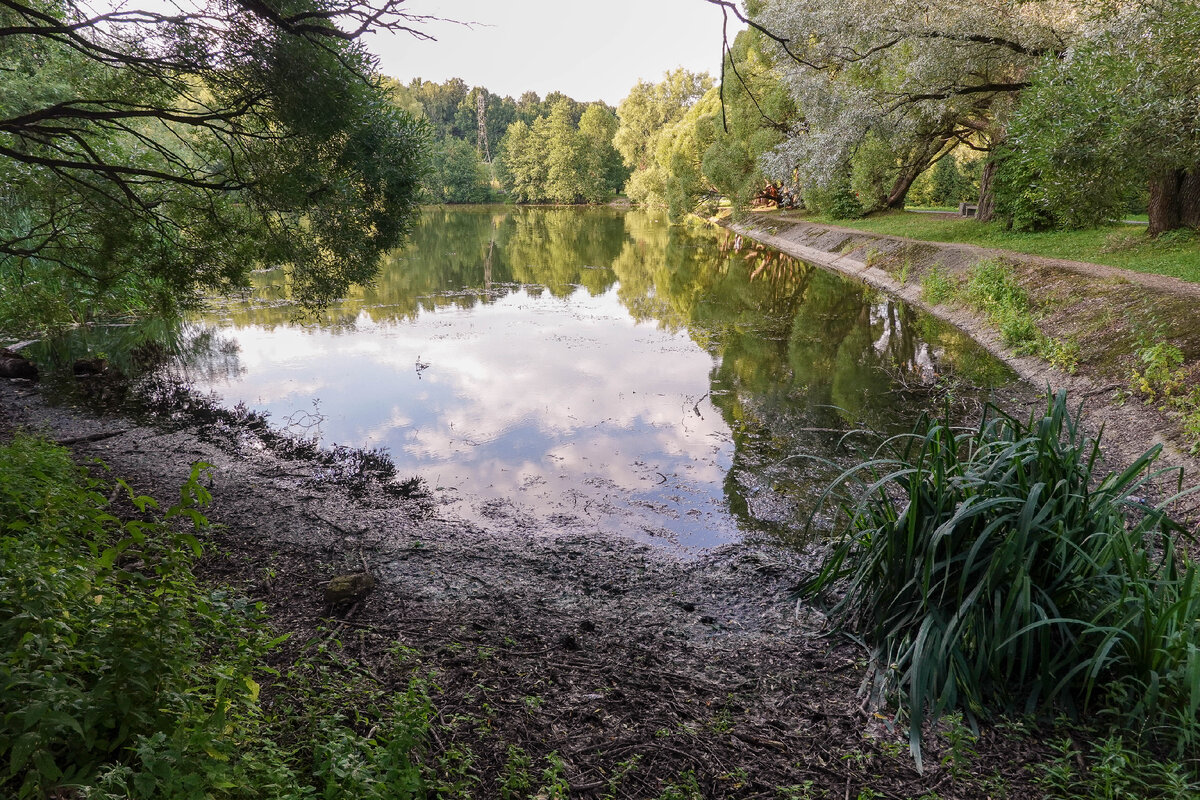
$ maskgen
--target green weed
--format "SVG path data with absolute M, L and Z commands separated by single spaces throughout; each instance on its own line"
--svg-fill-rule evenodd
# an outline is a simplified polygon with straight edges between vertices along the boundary
M 686 771 L 681 773 L 677 781 L 667 784 L 655 800 L 704 800 L 704 796 L 700 789 L 697 779 L 692 771 Z
M 1190 800 L 1200 792 L 1200 784 L 1189 778 L 1186 770 L 1179 762 L 1163 761 L 1145 755 L 1138 749 L 1131 747 L 1120 736 L 1112 736 L 1102 740 L 1086 754 L 1076 749 L 1070 738 L 1064 738 L 1051 743 L 1056 755 L 1051 761 L 1035 766 L 1036 782 L 1045 792 L 1048 800 Z
M 1189 442 L 1193 453 L 1200 451 L 1200 387 L 1189 386 L 1188 371 L 1184 368 L 1185 356 L 1175 345 L 1162 340 L 1161 333 L 1152 336 L 1143 336 L 1136 356 L 1140 369 L 1135 367 L 1131 374 L 1130 390 L 1148 403 L 1161 402 L 1178 413 L 1183 429 L 1185 440 Z
M 330 642 L 292 669 L 321 679 L 319 693 L 302 680 L 277 693 L 274 705 L 287 713 L 268 715 L 259 704 L 260 680 L 270 675 L 263 658 L 281 641 L 270 636 L 259 607 L 226 590 L 201 587 L 191 573 L 207 522 L 201 510 L 210 497 L 202 482 L 205 465 L 197 463 L 174 505 L 161 512 L 154 500 L 122 488 L 138 515 L 126 520 L 110 511 L 107 488 L 73 464 L 63 448 L 20 435 L 0 450 L 0 605 L 16 611 L 0 620 L 0 662 L 5 690 L 0 695 L 0 751 L 9 755 L 0 779 L 0 795 L 21 799 L 58 795 L 68 785 L 93 798 L 198 800 L 302 797 L 395 799 L 419 797 L 424 791 L 415 756 L 425 738 L 431 709 L 422 681 L 414 681 L 407 691 L 387 695 L 351 663 L 335 656 Z
M 921 278 L 921 289 L 923 299 L 931 305 L 939 305 L 951 302 L 956 296 L 958 288 L 954 278 L 944 269 L 935 266 L 926 272 Z

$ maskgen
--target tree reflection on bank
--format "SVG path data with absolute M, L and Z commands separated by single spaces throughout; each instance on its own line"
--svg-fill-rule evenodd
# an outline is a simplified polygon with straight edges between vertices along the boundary
M 545 483 L 540 497 L 581 496 L 602 460 L 605 485 L 665 514 L 664 527 L 686 537 L 682 518 L 711 491 L 741 531 L 791 529 L 827 473 L 796 454 L 831 456 L 843 431 L 865 428 L 892 431 L 909 427 L 918 409 L 897 392 L 897 382 L 929 383 L 951 373 L 983 387 L 1008 380 L 1009 373 L 960 332 L 856 283 L 705 225 L 671 226 L 656 212 L 606 209 L 476 207 L 426 210 L 409 247 L 392 255 L 373 286 L 361 288 L 314 319 L 295 321 L 284 274 L 260 273 L 251 297 L 221 303 L 210 318 L 237 329 L 251 374 L 291 358 L 286 385 L 264 381 L 253 388 L 261 402 L 303 406 L 316 395 L 328 411 L 343 393 L 348 404 L 339 443 L 389 445 L 403 464 L 457 464 L 467 493 L 478 480 L 497 496 Z M 436 365 L 425 380 L 411 374 L 414 357 Z M 697 488 L 698 472 L 717 476 L 711 489 Z M 681 374 L 685 362 L 700 370 L 696 383 Z

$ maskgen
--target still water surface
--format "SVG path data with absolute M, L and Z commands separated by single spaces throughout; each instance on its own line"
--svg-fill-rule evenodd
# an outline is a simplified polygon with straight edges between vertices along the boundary
M 359 290 L 316 320 L 294 321 L 283 272 L 260 273 L 250 297 L 222 302 L 198 321 L 232 342 L 224 368 L 198 381 L 230 404 L 242 403 L 331 444 L 387 448 L 402 477 L 421 475 L 446 507 L 439 513 L 530 532 L 601 531 L 683 548 L 708 547 L 750 535 L 787 536 L 806 516 L 829 471 L 796 454 L 831 456 L 843 431 L 860 428 L 895 430 L 909 427 L 917 409 L 895 381 L 929 381 L 952 371 L 979 385 L 1007 382 L 1012 375 L 960 332 L 867 288 L 716 229 L 668 226 L 658 215 L 640 210 L 479 208 L 426 210 L 410 245 L 387 261 L 375 286 Z

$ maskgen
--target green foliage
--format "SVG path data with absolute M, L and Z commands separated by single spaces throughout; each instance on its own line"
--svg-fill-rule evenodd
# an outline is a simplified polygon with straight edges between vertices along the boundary
M 1184 357 L 1179 348 L 1167 341 L 1154 341 L 1144 337 L 1136 354 L 1136 359 L 1142 365 L 1141 369 L 1134 369 L 1132 376 L 1132 388 L 1135 393 L 1145 397 L 1148 402 L 1177 397 L 1184 391 L 1186 384 L 1186 371 L 1182 369 Z
M 1078 749 L 1069 737 L 1050 743 L 1056 754 L 1051 761 L 1036 766 L 1036 783 L 1043 789 L 1047 800 L 1188 800 L 1200 794 L 1200 781 L 1189 775 L 1185 766 L 1177 762 L 1155 758 L 1136 747 L 1132 747 L 1118 734 L 1103 739 L 1085 754 Z
M 1011 268 L 999 261 L 988 259 L 978 263 L 970 270 L 962 298 L 972 307 L 980 312 L 999 330 L 1003 344 L 1018 354 L 1035 355 L 1045 359 L 1058 368 L 1070 373 L 1075 371 L 1080 353 L 1078 343 L 1054 340 L 1042 333 L 1035 322 L 1035 313 L 1028 295 L 1016 280 Z
M 721 86 L 712 88 L 688 115 L 694 128 L 703 182 L 692 180 L 694 194 L 692 206 L 713 190 L 729 199 L 735 215 L 742 215 L 770 184 L 760 165 L 761 157 L 784 139 L 784 131 L 797 115 L 795 105 L 774 67 L 774 61 L 759 30 L 748 29 L 738 33 L 726 57 L 725 78 Z
M 841 179 L 826 187 L 809 187 L 804 190 L 804 202 L 807 207 L 824 214 L 834 221 L 857 219 L 863 217 L 865 212 L 862 203 L 852 187 L 849 175 L 844 175 Z
M 1003 343 L 1020 354 L 1034 352 L 1040 333 L 1032 317 L 1032 310 L 1028 296 L 1016 280 L 1010 267 L 996 260 L 984 260 L 975 265 L 969 273 L 965 289 L 965 299 L 971 306 L 980 311 L 999 329 Z
M 680 774 L 678 780 L 667 784 L 655 800 L 702 800 L 704 796 L 693 772 L 689 770 Z
M 549 114 L 536 117 L 530 125 L 519 120 L 511 126 L 500 143 L 497 159 L 497 175 L 504 190 L 517 202 L 553 202 L 557 203 L 600 202 L 611 197 L 627 173 L 620 165 L 620 159 L 611 143 L 616 120 L 605 106 L 596 104 L 587 107 L 578 118 L 578 122 L 573 121 L 572 101 L 561 97 L 550 109 Z
M 154 501 L 122 487 L 138 513 L 128 520 L 111 513 L 100 482 L 75 466 L 64 449 L 20 435 L 0 451 L 0 606 L 15 611 L 0 621 L 0 702 L 0 791 L 14 798 L 42 798 L 69 784 L 96 798 L 204 800 L 307 797 L 395 799 L 424 796 L 424 779 L 414 756 L 424 739 L 432 709 L 422 681 L 414 680 L 406 691 L 387 696 L 379 689 L 364 694 L 365 673 L 316 659 L 292 668 L 295 681 L 276 698 L 286 711 L 277 719 L 266 717 L 258 703 L 264 656 L 278 643 L 266 631 L 259 608 L 225 590 L 200 587 L 190 569 L 201 548 L 196 536 L 208 524 L 200 509 L 210 498 L 201 481 L 206 464 L 197 464 L 181 489 L 179 501 L 160 514 Z M 368 739 L 355 731 L 368 718 L 374 734 Z
M 942 268 L 936 266 L 929 269 L 921 278 L 921 289 L 923 299 L 932 305 L 938 305 L 948 303 L 954 299 L 958 291 L 958 285 L 950 274 Z
M 969 172 L 973 165 L 970 161 L 961 162 L 954 152 L 938 160 L 933 168 L 924 172 L 914 181 L 907 198 L 910 204 L 926 206 L 953 207 L 962 202 L 972 202 L 979 197 L 978 176 L 973 177 Z
M 1091 29 L 1072 47 L 1069 58 L 1047 57 L 1033 75 L 1032 86 L 1023 93 L 1010 125 L 1011 148 L 1005 164 L 1008 204 L 1017 226 L 1035 229 L 1040 224 L 1069 228 L 1094 226 L 1121 216 L 1128 205 L 1132 188 L 1177 173 L 1193 172 L 1200 161 L 1200 134 L 1194 126 L 1195 89 L 1191 79 L 1200 68 L 1193 42 L 1200 29 L 1200 8 L 1187 0 L 1117 4 L 1098 13 Z M 1161 218 L 1151 222 L 1169 228 L 1200 225 L 1200 200 L 1183 197 L 1164 197 L 1174 208 L 1175 219 Z
M 599 203 L 608 200 L 618 192 L 628 178 L 629 172 L 612 143 L 619 123 L 616 116 L 608 107 L 601 104 L 591 104 L 580 117 L 578 128 L 583 152 L 580 177 L 582 194 L 588 203 Z
M 856 214 L 849 205 L 845 210 L 830 206 L 830 215 L 845 214 L 840 218 L 852 218 L 876 211 L 885 207 L 889 192 L 898 174 L 898 155 L 884 138 L 869 132 L 859 146 L 851 163 L 850 178 L 850 189 L 860 208 Z
M 974 430 L 955 430 L 948 421 L 922 421 L 913 433 L 890 439 L 864 463 L 845 472 L 827 494 L 843 497 L 844 528 L 817 577 L 806 588 L 812 594 L 845 582 L 846 593 L 835 609 L 876 645 L 876 661 L 888 684 L 899 690 L 910 721 L 911 746 L 919 760 L 922 720 L 960 708 L 970 721 L 996 713 L 1054 707 L 1101 709 L 1114 723 L 1185 753 L 1200 739 L 1200 598 L 1197 567 L 1176 549 L 1174 537 L 1186 532 L 1158 506 L 1150 506 L 1137 497 L 1157 475 L 1152 468 L 1161 448 L 1153 447 L 1122 473 L 1102 474 L 1098 442 L 1086 440 L 1062 392 L 1052 399 L 1045 415 L 1023 422 L 995 411 Z
M 188 748 L 193 757 L 208 750 L 227 759 L 234 744 L 223 736 L 225 726 L 251 712 L 257 691 L 250 667 L 268 643 L 257 627 L 257 611 L 223 592 L 206 592 L 196 585 L 188 568 L 200 549 L 194 534 L 174 531 L 168 520 L 186 520 L 199 530 L 207 523 L 198 510 L 209 498 L 200 482 L 201 464 L 181 490 L 181 500 L 159 517 L 152 499 L 127 493 L 146 518 L 123 521 L 106 511 L 99 483 L 80 472 L 61 448 L 21 436 L 0 451 L 0 518 L 5 520 L 0 556 L 7 579 L 0 586 L 3 607 L 18 610 L 0 623 L 1 683 L 5 688 L 0 716 L 0 750 L 10 754 L 4 785 L 20 797 L 35 797 L 59 784 L 86 781 L 95 776 L 101 765 L 151 741 Z
M 667 73 L 662 81 L 656 84 L 640 81 L 620 104 L 617 111 L 619 122 L 613 143 L 632 172 L 624 190 L 631 200 L 648 205 L 665 205 L 667 201 L 666 185 L 670 177 L 670 163 L 660 163 L 658 155 L 662 137 L 668 129 L 681 122 L 694 103 L 712 87 L 712 79 L 706 74 L 693 73 L 681 68 Z
M 42 285 L 55 292 L 60 301 L 49 307 L 37 298 L 0 297 L 0 306 L 21 316 L 23 327 L 47 327 L 112 314 L 143 313 L 196 300 L 198 292 L 241 286 L 255 267 L 287 266 L 297 299 L 317 307 L 374 275 L 381 255 L 401 243 L 413 222 L 423 163 L 425 126 L 395 106 L 374 76 L 374 61 L 354 40 L 328 36 L 328 23 L 292 27 L 272 16 L 240 12 L 217 4 L 168 16 L 128 13 L 106 21 L 116 29 L 101 33 L 95 21 L 80 21 L 68 42 L 51 30 L 57 18 L 75 17 L 69 3 L 14 3 L 0 12 L 0 69 L 5 76 L 0 103 L 4 221 L 0 223 L 0 286 Z M 272 13 L 325 18 L 317 3 L 296 0 Z M 109 36 L 127 44 L 97 52 Z
M 433 146 L 430 153 L 430 167 L 424 182 L 424 191 L 429 201 L 436 203 L 480 203 L 488 201 L 491 196 L 489 171 L 487 165 L 482 162 L 475 147 L 462 139 L 447 137 Z
M 1200 450 L 1200 386 L 1190 385 L 1189 374 L 1184 365 L 1184 355 L 1175 345 L 1160 339 L 1159 333 L 1155 338 L 1143 337 L 1140 346 L 1135 355 L 1142 368 L 1133 368 L 1131 379 L 1131 389 L 1134 394 L 1143 398 L 1146 403 L 1160 402 L 1179 413 L 1185 439 L 1191 443 L 1193 454 Z
M 499 791 L 501 800 L 523 800 L 530 795 L 533 785 L 533 781 L 530 772 L 532 765 L 532 760 L 522 748 L 515 746 L 510 746 Z

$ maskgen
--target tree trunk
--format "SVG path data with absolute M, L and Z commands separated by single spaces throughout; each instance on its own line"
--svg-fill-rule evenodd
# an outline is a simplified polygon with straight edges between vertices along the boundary
M 1189 170 L 1177 169 L 1160 172 L 1149 181 L 1149 235 L 1154 236 L 1179 228 L 1200 228 L 1200 164 Z
M 1180 218 L 1178 200 L 1181 172 L 1177 170 L 1168 170 L 1160 173 L 1151 178 L 1149 185 L 1149 195 L 1148 214 L 1149 220 L 1148 235 L 1153 236 L 1180 227 Z
M 916 178 L 920 175 L 923 170 L 911 169 L 905 169 L 899 174 L 885 203 L 885 209 L 898 209 L 902 210 L 905 206 L 907 194 Z
M 980 183 L 980 192 L 978 200 L 976 218 L 982 222 L 989 222 L 993 220 L 995 215 L 995 203 L 994 182 L 997 165 L 995 160 L 990 159 L 985 163 L 982 173 Z
M 915 180 L 936 161 L 939 154 L 943 157 L 949 157 L 943 150 L 949 140 L 949 135 L 944 130 L 925 136 L 915 148 L 910 159 L 902 167 L 884 204 L 884 209 L 904 209 L 907 194 Z
M 1182 226 L 1195 229 L 1200 229 L 1200 165 L 1196 165 L 1184 175 L 1180 188 L 1180 222 Z

